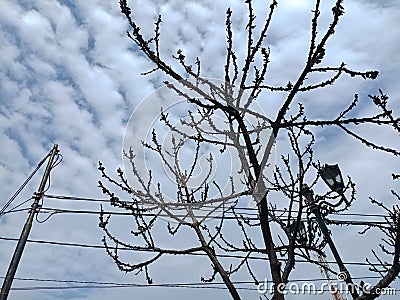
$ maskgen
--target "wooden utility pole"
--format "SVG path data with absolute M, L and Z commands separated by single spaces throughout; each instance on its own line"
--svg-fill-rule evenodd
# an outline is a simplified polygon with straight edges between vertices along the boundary
M 49 175 L 53 165 L 55 157 L 58 152 L 58 146 L 59 145 L 55 144 L 50 154 L 50 157 L 41 181 L 38 191 L 34 195 L 34 203 L 33 203 L 27 220 L 25 224 L 12 258 L 5 278 L 2 286 L 0 296 L 0 300 L 6 300 L 8 296 L 15 274 L 18 266 L 26 243 L 32 226 L 33 219 L 35 215 L 38 211 L 39 205 L 39 201 L 42 199 L 45 187 L 49 177 Z

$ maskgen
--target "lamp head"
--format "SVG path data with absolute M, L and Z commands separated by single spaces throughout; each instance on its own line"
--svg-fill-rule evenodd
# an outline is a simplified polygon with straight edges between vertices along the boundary
M 340 194 L 342 194 L 345 187 L 344 184 L 343 178 L 340 170 L 338 164 L 332 165 L 325 164 L 323 168 L 319 171 L 321 177 L 330 188 L 331 190 L 336 192 Z

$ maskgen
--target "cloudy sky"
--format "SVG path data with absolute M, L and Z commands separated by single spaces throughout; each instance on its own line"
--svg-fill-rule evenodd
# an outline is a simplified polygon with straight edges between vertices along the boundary
M 117 1 L 1 0 L 0 5 L 0 176 L 1 207 L 6 202 L 56 142 L 64 159 L 52 172 L 49 194 L 102 198 L 97 182 L 100 178 L 96 165 L 100 159 L 110 171 L 122 166 L 121 155 L 125 127 L 135 108 L 162 84 L 163 77 L 156 73 L 146 77 L 139 75 L 152 67 L 126 37 L 127 23 L 121 15 Z M 391 97 L 391 107 L 399 112 L 400 46 L 400 4 L 394 0 L 345 0 L 346 15 L 341 20 L 336 34 L 328 44 L 327 63 L 337 67 L 343 60 L 350 68 L 359 70 L 378 69 L 381 75 L 373 82 L 347 78 L 339 81 L 336 87 L 302 95 L 300 100 L 312 104 L 324 103 L 307 112 L 316 117 L 338 106 L 345 106 L 355 93 L 360 93 L 360 113 L 373 111 L 367 96 L 381 88 Z M 140 299 L 144 297 L 176 299 L 230 298 L 225 290 L 157 287 L 146 288 L 136 287 L 115 288 L 47 289 L 43 287 L 75 287 L 83 284 L 30 281 L 25 279 L 62 280 L 145 284 L 143 277 L 119 272 L 103 249 L 97 249 L 28 243 L 14 282 L 14 288 L 36 287 L 29 291 L 13 290 L 11 299 L 108 299 L 112 297 Z M 234 42 L 239 58 L 244 54 L 246 11 L 243 1 L 167 1 L 153 1 L 132 2 L 137 21 L 145 34 L 152 34 L 157 13 L 164 15 L 161 29 L 162 55 L 168 57 L 181 47 L 189 59 L 201 57 L 203 76 L 222 78 L 225 49 L 225 11 L 229 5 L 233 11 Z M 340 163 L 343 173 L 352 176 L 358 187 L 358 201 L 351 212 L 376 214 L 381 212 L 369 206 L 368 195 L 391 204 L 390 189 L 395 187 L 390 178 L 393 172 L 399 173 L 400 164 L 397 159 L 383 153 L 369 151 L 336 130 L 324 129 L 317 138 L 318 159 L 331 163 Z M 270 84 L 285 84 L 299 74 L 307 54 L 312 0 L 280 0 L 268 40 L 271 49 Z M 96 214 L 56 214 L 43 223 L 34 222 L 30 239 L 36 240 L 95 245 L 100 245 L 102 235 Z M 203 258 L 181 258 L 177 260 L 161 260 L 153 269 L 155 283 L 200 282 L 200 276 L 209 276 L 209 262 Z M 374 236 L 369 240 L 354 237 L 355 230 L 338 229 L 333 232 L 345 261 L 362 262 L 371 254 L 366 250 L 361 254 L 352 243 L 354 239 L 367 248 L 375 243 Z M 27 216 L 26 211 L 0 216 L 1 238 L 18 238 Z M 44 207 L 98 211 L 99 203 L 81 201 L 45 199 Z M 375 141 L 399 149 L 400 143 L 397 135 L 392 132 L 366 129 L 360 131 Z M 0 276 L 4 276 L 15 246 L 15 242 L 0 240 Z M 30 198 L 40 182 L 40 171 L 10 208 Z M 293 274 L 293 279 L 322 277 L 316 266 L 305 274 L 300 264 Z M 323 1 L 320 33 L 329 24 L 332 1 Z M 116 220 L 116 228 L 129 231 L 131 219 L 120 215 Z M 265 1 L 257 1 L 258 25 L 265 15 Z M 354 267 L 351 271 L 358 276 L 366 275 L 367 267 Z M 258 299 L 257 291 L 240 291 L 248 299 Z M 273 107 L 284 95 L 278 94 L 268 99 Z M 46 218 L 47 214 L 39 214 L 39 221 Z M 29 208 L 30 202 L 18 208 Z M 388 296 L 381 299 L 394 299 Z

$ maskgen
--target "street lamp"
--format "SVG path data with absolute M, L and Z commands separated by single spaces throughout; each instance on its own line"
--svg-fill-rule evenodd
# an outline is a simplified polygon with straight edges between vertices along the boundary
M 345 188 L 344 181 L 340 170 L 338 164 L 332 165 L 325 164 L 319 171 L 321 177 L 331 190 L 341 195 L 341 201 L 335 205 L 333 204 L 328 203 L 324 201 L 324 204 L 327 204 L 328 206 L 335 207 L 339 206 L 342 202 L 342 201 L 346 203 L 346 207 L 350 205 L 349 201 L 346 198 L 343 193 Z

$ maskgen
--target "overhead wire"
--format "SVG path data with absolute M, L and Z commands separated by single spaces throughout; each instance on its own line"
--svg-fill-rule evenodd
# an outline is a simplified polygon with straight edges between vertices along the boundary
M 16 277 L 15 280 L 24 281 L 44 282 L 65 283 L 91 284 L 112 285 L 124 285 L 128 286 L 132 285 L 149 286 L 149 284 L 123 283 L 117 282 L 100 281 L 96 281 L 90 280 L 91 281 L 83 280 L 67 280 L 39 278 L 26 278 Z M 305 278 L 291 279 L 287 282 L 299 282 L 320 281 L 324 281 L 327 279 L 324 277 L 319 277 L 317 278 Z M 178 283 L 184 285 L 205 285 L 209 284 L 214 285 L 220 285 L 218 284 L 224 285 L 224 282 L 193 282 L 189 283 Z M 357 276 L 351 278 L 355 280 L 377 279 L 382 278 L 379 276 Z M 233 283 L 238 284 L 254 284 L 254 281 L 233 281 Z M 162 285 L 178 284 L 176 283 L 162 283 Z M 0 276 L 0 278 L 4 278 L 4 276 Z
M 100 289 L 123 288 L 135 288 L 133 287 L 140 288 L 156 287 L 165 288 L 180 288 L 203 289 L 226 290 L 226 287 L 222 286 L 202 286 L 186 285 L 177 283 L 179 284 L 159 284 L 145 285 L 131 284 L 130 286 L 126 286 L 118 284 L 119 285 L 114 285 L 102 286 L 104 285 L 96 286 L 92 285 L 86 286 L 51 286 L 17 287 L 12 287 L 11 290 L 16 291 L 25 291 L 48 290 L 61 290 L 84 289 Z M 256 287 L 235 287 L 236 290 L 245 290 L 256 291 L 259 289 Z M 328 288 L 326 286 L 322 292 L 328 292 L 332 291 Z M 400 289 L 394 289 L 393 292 L 394 296 Z
M 0 217 L 3 215 L 5 211 L 17 197 L 22 191 L 33 177 L 44 163 L 50 155 L 52 153 L 50 152 L 41 160 L 33 171 L 16 191 L 2 208 L 0 211 Z
M 391 229 L 386 221 L 356 220 L 343 220 L 331 218 L 327 220 L 327 224 L 339 225 L 366 226 L 377 226 L 383 228 Z M 101 211 L 91 210 L 79 210 L 58 208 L 48 207 L 42 207 L 40 212 L 44 214 L 48 213 L 50 215 L 43 221 L 39 221 L 42 223 L 47 220 L 52 216 L 56 214 L 76 214 L 99 215 Z M 209 216 L 208 219 L 214 219 L 221 220 L 219 219 L 230 220 L 235 220 L 238 218 L 230 212 L 224 214 Z M 128 216 L 132 216 L 132 213 L 127 211 L 103 211 L 104 215 Z M 145 212 L 140 215 L 146 217 L 153 217 L 157 216 L 166 218 L 171 217 L 167 214 L 159 213 L 160 214 L 150 213 Z M 247 220 L 251 221 L 255 221 L 259 220 L 257 214 L 242 214 Z M 179 218 L 180 217 L 186 217 L 186 214 L 176 214 L 175 212 L 174 216 Z M 307 220 L 306 218 L 302 218 L 302 220 Z
M 53 245 L 59 246 L 72 247 L 98 249 L 106 249 L 105 245 L 95 245 L 79 243 L 65 242 L 54 241 L 36 240 L 28 239 L 27 242 L 30 243 Z M 352 261 L 348 261 L 343 263 L 346 265 L 371 266 L 372 265 L 380 266 L 382 264 L 376 263 L 358 262 Z M 217 257 L 224 258 L 244 259 L 247 256 L 224 253 L 226 254 L 216 254 Z M 253 260 L 267 260 L 269 259 L 265 256 L 254 255 L 247 258 Z M 0 240 L 17 242 L 19 240 L 18 238 L 2 237 L 0 235 Z M 193 253 L 189 253 L 184 255 L 195 256 L 207 256 L 207 253 L 195 252 Z M 310 260 L 300 259 L 295 262 L 302 263 L 318 263 L 318 261 Z M 150 249 L 135 249 L 135 251 L 142 252 L 147 252 L 151 253 L 153 251 Z M 132 249 L 128 247 L 118 247 L 118 250 L 127 251 L 132 251 Z M 284 262 L 286 259 L 277 259 Z M 336 263 L 333 261 L 328 261 L 328 263 Z
M 66 213 L 77 214 L 92 214 L 97 215 L 101 212 L 90 210 L 80 210 L 66 209 L 47 207 L 41 207 L 41 212 L 50 214 L 44 220 L 40 220 L 36 218 L 39 223 L 43 223 L 49 219 L 52 216 L 56 214 Z M 349 220 L 328 219 L 327 224 L 342 225 L 371 226 L 383 226 L 388 223 L 385 221 L 373 221 L 355 220 L 347 221 Z M 224 216 L 218 215 L 214 215 L 209 218 L 218 219 L 223 218 L 229 220 L 235 220 L 236 218 L 230 211 L 225 212 Z M 105 211 L 104 213 L 108 215 L 113 215 L 130 216 L 133 214 L 129 212 Z M 244 216 L 249 220 L 258 220 L 258 217 L 256 213 L 247 213 L 245 212 L 240 214 Z M 3 214 L 13 212 L 24 211 L 28 209 L 18 210 L 15 209 L 32 199 L 31 197 Z M 354 215 L 368 217 L 380 217 L 379 215 L 365 214 L 352 214 L 350 215 Z M 67 196 L 57 196 L 47 195 L 45 196 L 51 199 L 63 199 Z M 142 213 L 142 216 L 154 217 L 157 214 L 151 213 Z M 156 216 L 164 217 L 168 217 L 168 214 L 159 214 Z M 109 202 L 109 200 L 95 199 L 96 201 Z M 81 197 L 77 199 L 85 201 L 91 198 L 81 198 Z M 185 215 L 181 215 L 177 214 L 176 217 L 185 217 Z M 351 214 L 336 214 L 341 216 Z M 388 226 L 387 229 L 391 229 Z M 240 211 L 242 208 L 239 208 Z M 246 210 L 246 208 L 242 209 Z M 384 217 L 383 215 L 380 216 Z
M 38 214 L 36 214 L 36 219 L 39 223 L 43 223 L 48 220 L 52 216 L 61 213 L 86 214 L 94 214 L 98 215 L 100 211 L 86 210 L 81 210 L 63 209 L 48 207 L 43 207 L 41 204 L 41 212 L 50 214 L 43 220 L 38 220 Z M 388 223 L 384 221 L 373 221 L 355 220 L 349 221 L 329 219 L 329 223 L 339 225 L 378 226 L 382 226 Z M 82 197 L 44 194 L 43 196 L 49 199 L 64 200 L 86 201 L 95 202 L 109 203 L 109 199 L 101 199 Z M 245 212 L 239 213 L 249 220 L 258 220 L 258 215 L 253 208 L 240 207 L 236 210 Z M 218 219 L 223 218 L 229 220 L 235 220 L 236 216 L 232 212 L 228 211 L 223 216 L 219 215 L 213 215 L 209 218 Z M 386 217 L 383 215 L 361 214 L 350 214 L 342 213 L 334 215 L 347 216 L 380 217 Z M 104 213 L 108 215 L 124 215 L 128 216 L 133 215 L 129 212 L 121 212 L 109 211 Z M 62 160 L 62 155 L 58 155 L 56 160 L 52 167 L 53 168 L 59 164 Z M 142 216 L 154 217 L 157 215 L 153 213 L 143 213 Z M 10 212 L 30 200 L 30 198 L 19 205 L 10 210 Z M 168 217 L 168 214 L 157 214 L 161 217 Z M 182 215 L 174 215 L 177 217 L 186 217 L 183 213 Z M 276 212 L 285 212 L 287 211 L 277 209 Z M 49 186 L 46 190 L 50 187 L 50 179 L 49 182 Z M 60 156 L 61 160 L 58 160 Z M 245 211 L 251 211 L 249 213 Z
M 11 209 L 10 208 L 7 212 L 6 210 L 15 200 L 22 191 L 37 172 L 45 162 L 50 155 L 51 155 L 51 150 L 38 164 L 36 167 L 23 183 L 2 208 L 0 211 L 0 217 L 5 214 L 13 212 L 22 211 L 27 209 L 20 210 L 16 210 L 16 209 L 32 199 L 33 197 L 30 198 L 17 205 Z M 62 162 L 63 158 L 63 156 L 59 153 L 57 153 L 57 157 L 53 164 L 52 163 L 51 169 L 55 168 L 56 166 Z M 50 187 L 50 173 L 49 176 L 48 185 L 44 193 L 47 192 Z
M 40 282 L 53 283 L 75 284 L 77 285 L 66 285 L 62 286 L 58 285 L 52 286 L 39 286 L 13 287 L 12 290 L 19 291 L 48 290 L 86 289 L 102 289 L 125 288 L 187 288 L 218 289 L 226 290 L 225 283 L 223 282 L 191 282 L 161 283 L 144 284 L 142 283 L 123 283 L 117 282 L 95 281 L 65 280 L 33 278 L 17 278 L 14 279 L 20 281 Z M 258 284 L 253 281 L 232 281 L 237 290 L 247 290 L 258 291 Z M 317 282 L 325 281 L 327 278 L 307 278 L 305 279 L 292 279 L 288 281 L 288 283 Z M 353 280 L 358 280 L 379 279 L 379 276 L 362 276 L 358 277 L 353 277 Z M 391 291 L 396 293 L 400 290 L 392 288 Z M 327 287 L 326 292 L 331 290 Z M 251 285 L 253 287 L 245 286 L 247 285 Z
M 110 200 L 105 198 L 94 198 L 82 197 L 74 196 L 56 195 L 46 194 L 43 196 L 49 199 L 60 200 L 88 201 L 86 202 L 110 203 Z M 332 215 L 347 216 L 355 216 L 376 217 L 380 217 L 384 218 L 388 216 L 387 215 L 381 214 L 377 214 L 355 213 L 346 213 L 340 212 L 342 213 L 336 213 Z M 257 212 L 257 208 L 243 207 L 241 207 L 237 210 L 250 211 Z M 282 209 L 277 209 L 274 211 L 279 212 L 286 212 L 286 210 Z M 128 204 L 133 202 L 130 200 L 120 200 Z M 204 207 L 208 208 L 206 207 L 214 208 L 214 206 L 204 206 Z
M 17 210 L 18 207 L 20 207 L 26 203 L 32 200 L 34 198 L 32 197 L 29 198 L 19 204 L 8 210 L 3 213 L 4 214 L 5 214 L 21 211 L 25 210 L 29 210 L 30 208 L 23 209 L 21 210 L 22 209 Z
M 29 207 L 28 208 L 16 209 L 9 210 L 3 213 L 4 214 L 16 213 L 24 211 L 28 211 L 32 209 Z

